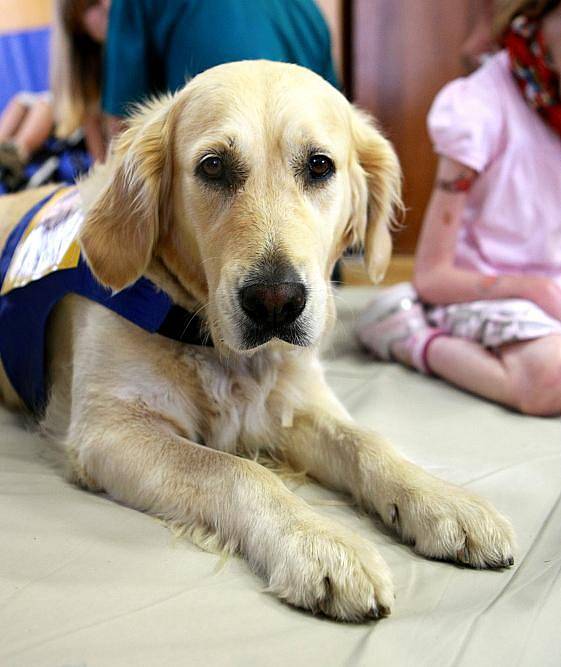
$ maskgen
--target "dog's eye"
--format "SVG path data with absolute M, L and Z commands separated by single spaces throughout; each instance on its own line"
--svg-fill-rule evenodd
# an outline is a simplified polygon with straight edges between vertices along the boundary
M 308 168 L 311 179 L 319 180 L 328 178 L 334 171 L 334 165 L 332 160 L 324 154 L 315 154 L 310 157 L 308 161 Z
M 224 165 L 223 161 L 220 157 L 216 156 L 208 156 L 201 162 L 200 167 L 202 173 L 210 179 L 215 180 L 221 179 L 224 175 Z

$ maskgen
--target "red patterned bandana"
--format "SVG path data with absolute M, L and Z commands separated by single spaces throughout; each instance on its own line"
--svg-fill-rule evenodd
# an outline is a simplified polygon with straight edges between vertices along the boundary
M 503 42 L 509 53 L 513 75 L 526 100 L 556 132 L 561 136 L 561 99 L 559 91 L 559 74 L 554 70 L 550 55 L 544 41 L 540 22 L 531 20 L 524 16 L 518 16 L 513 21 L 509 29 L 504 35 Z

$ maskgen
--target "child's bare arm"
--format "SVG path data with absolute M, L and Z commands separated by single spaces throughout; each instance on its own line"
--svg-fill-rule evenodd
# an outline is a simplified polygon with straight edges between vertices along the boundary
M 526 298 L 536 303 L 552 316 L 561 319 L 561 289 L 551 280 L 540 276 L 520 275 L 491 276 L 454 267 L 454 258 L 457 238 L 468 193 L 477 178 L 477 172 L 448 158 L 440 158 L 435 184 L 425 217 L 417 250 L 414 283 L 421 297 L 428 303 L 441 304 L 488 299 L 513 298 Z

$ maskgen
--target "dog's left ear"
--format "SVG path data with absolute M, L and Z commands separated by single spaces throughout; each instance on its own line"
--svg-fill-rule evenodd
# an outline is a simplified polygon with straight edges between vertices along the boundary
M 397 212 L 402 210 L 401 189 L 401 172 L 398 159 L 392 145 L 376 128 L 372 119 L 362 112 L 352 108 L 351 129 L 356 159 L 351 172 L 353 195 L 352 237 L 353 241 L 357 240 L 364 244 L 366 270 L 371 280 L 377 284 L 383 279 L 391 259 L 392 243 L 390 231 Z
M 127 130 L 116 140 L 107 163 L 98 167 L 80 186 L 86 205 L 86 215 L 80 234 L 80 244 L 84 255 L 93 273 L 102 284 L 118 291 L 134 283 L 145 271 L 151 259 L 157 241 L 166 223 L 166 214 L 170 207 L 172 171 L 171 120 L 172 98 L 168 97 L 150 103 L 139 110 L 131 119 Z

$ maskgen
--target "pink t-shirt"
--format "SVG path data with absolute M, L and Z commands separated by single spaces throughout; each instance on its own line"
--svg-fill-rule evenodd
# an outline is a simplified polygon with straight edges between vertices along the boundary
M 451 158 L 472 168 L 480 174 L 469 193 L 458 238 L 455 265 L 490 275 L 505 273 L 529 273 L 551 277 L 561 286 L 561 139 L 525 101 L 511 74 L 508 54 L 503 51 L 494 56 L 482 67 L 470 76 L 456 80 L 446 85 L 436 98 L 428 118 L 429 132 L 437 154 Z

